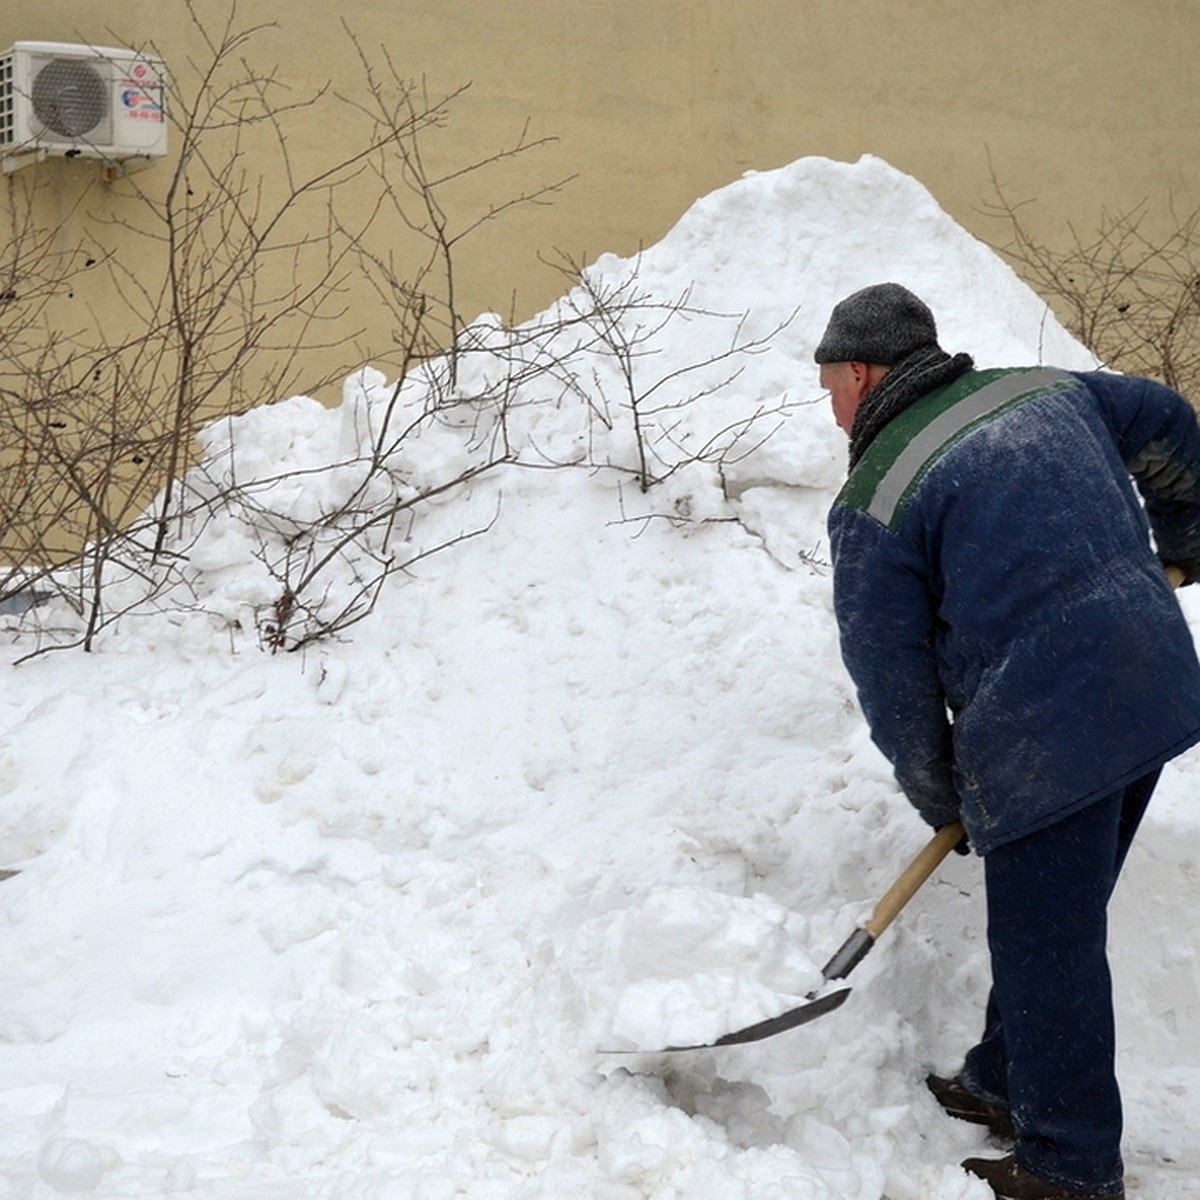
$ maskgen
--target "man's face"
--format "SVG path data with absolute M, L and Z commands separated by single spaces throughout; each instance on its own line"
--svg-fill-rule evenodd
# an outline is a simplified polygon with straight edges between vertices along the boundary
M 821 364 L 819 371 L 820 386 L 830 393 L 833 415 L 838 426 L 849 436 L 855 415 L 864 393 L 864 381 L 853 368 L 862 365 L 843 362 Z

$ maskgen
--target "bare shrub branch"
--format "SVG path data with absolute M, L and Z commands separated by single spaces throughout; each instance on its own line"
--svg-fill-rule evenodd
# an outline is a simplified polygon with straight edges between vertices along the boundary
M 585 399 L 592 413 L 611 431 L 619 418 L 629 422 L 637 465 L 610 459 L 599 465 L 632 472 L 643 494 L 689 465 L 704 463 L 720 466 L 750 452 L 771 434 L 768 422 L 782 420 L 793 407 L 788 401 L 757 406 L 753 412 L 723 424 L 697 444 L 691 444 L 691 429 L 681 436 L 684 423 L 673 416 L 731 388 L 745 368 L 744 358 L 764 352 L 795 317 L 795 313 L 760 336 L 746 336 L 746 314 L 719 313 L 692 305 L 690 289 L 666 301 L 653 295 L 640 285 L 638 265 L 617 281 L 606 281 L 564 256 L 558 266 L 576 286 L 567 300 L 568 323 L 580 325 L 588 334 L 580 349 L 607 359 L 616 369 L 617 395 L 611 398 L 608 387 L 594 366 L 586 382 L 571 371 L 571 356 L 546 367 L 569 389 Z M 723 346 L 702 357 L 656 374 L 651 367 L 662 351 L 662 336 L 668 327 L 700 321 L 729 329 Z
M 746 356 L 765 352 L 790 320 L 751 336 L 747 317 L 696 307 L 689 292 L 664 300 L 642 284 L 636 265 L 615 281 L 563 259 L 572 290 L 552 311 L 514 330 L 491 316 L 467 324 L 460 311 L 457 271 L 472 234 L 513 209 L 547 203 L 569 180 L 524 184 L 472 211 L 454 190 L 469 176 L 519 160 L 549 143 L 524 127 L 512 142 L 470 163 L 440 164 L 428 141 L 445 127 L 463 88 L 438 97 L 398 74 L 385 49 L 370 56 L 350 31 L 366 85 L 354 99 L 324 88 L 297 99 L 246 57 L 264 26 L 206 25 L 186 0 L 206 55 L 173 74 L 170 110 L 179 157 L 166 175 L 129 176 L 112 185 L 121 202 L 97 214 L 79 201 L 80 244 L 63 249 L 56 229 L 39 220 L 37 171 L 9 192 L 13 234 L 0 262 L 0 459 L 5 463 L 0 604 L 12 593 L 50 596 L 27 656 L 67 647 L 91 648 L 117 622 L 169 610 L 174 618 L 240 622 L 206 572 L 214 539 L 230 531 L 241 549 L 238 612 L 247 611 L 264 650 L 289 652 L 342 635 L 374 612 L 386 583 L 494 528 L 509 471 L 576 468 L 613 473 L 666 500 L 635 520 L 732 520 L 727 504 L 716 516 L 694 513 L 686 479 L 691 470 L 719 507 L 728 499 L 724 473 L 760 448 L 792 406 L 736 395 Z M 336 362 L 328 330 L 345 316 L 350 282 L 367 282 L 395 321 L 391 382 L 369 367 L 348 376 L 336 416 L 304 396 L 362 363 Z M 283 443 L 264 456 L 262 438 L 307 404 L 323 414 L 322 430 L 340 429 L 336 450 L 315 462 Z M 101 276 L 136 318 L 115 329 L 98 303 L 78 330 L 54 331 L 64 294 Z M 344 134 L 332 156 L 315 164 L 293 157 L 292 123 L 332 107 Z M 690 325 L 702 330 L 703 354 L 684 363 L 668 348 Z M 415 254 L 395 250 L 395 229 L 408 230 Z
M 81 622 L 78 635 L 56 643 L 90 649 L 103 627 L 187 584 L 186 553 L 221 504 L 245 504 L 235 482 L 223 499 L 184 481 L 204 427 L 291 393 L 316 391 L 363 361 L 338 362 L 331 352 L 349 339 L 322 334 L 323 327 L 345 316 L 350 282 L 366 279 L 397 316 L 400 393 L 412 372 L 460 332 L 453 258 L 473 230 L 516 205 L 542 203 L 565 182 L 524 189 L 475 213 L 459 214 L 442 193 L 465 175 L 546 144 L 523 131 L 514 145 L 449 170 L 430 171 L 422 136 L 444 127 L 457 92 L 435 99 L 359 51 L 370 86 L 366 104 L 338 96 L 326 86 L 298 99 L 287 93 L 273 71 L 254 67 L 249 56 L 266 25 L 240 25 L 233 5 L 224 21 L 211 22 L 186 0 L 203 54 L 172 70 L 168 110 L 178 155 L 149 173 L 116 179 L 111 194 L 85 190 L 71 214 L 79 244 L 63 249 L 56 208 L 41 201 L 55 180 L 35 166 L 11 181 L 7 191 L 9 238 L 0 260 L 0 460 L 6 468 L 1 488 L 0 600 L 43 582 Z M 309 550 L 277 565 L 281 590 L 295 593 L 299 612 L 352 542 L 368 543 L 394 520 L 364 508 L 396 447 L 417 429 L 395 430 L 387 418 L 377 432 L 360 490 L 310 531 Z M 325 120 L 345 131 L 329 157 L 302 169 L 292 153 L 293 123 L 332 107 Z M 99 275 L 109 295 L 121 296 L 124 320 L 114 323 L 101 300 L 74 329 L 60 328 L 64 301 L 82 281 L 95 293 Z M 406 273 L 392 260 L 380 218 L 397 216 L 429 246 L 429 260 Z M 386 576 L 400 560 L 380 550 L 376 561 Z M 353 605 L 327 624 L 337 629 L 358 611 Z M 362 577 L 366 593 L 378 587 L 378 574 Z M 359 204 L 364 188 L 374 191 L 373 203 Z M 458 358 L 450 356 L 451 386 Z
M 1070 241 L 1065 249 L 1052 248 L 1032 233 L 1025 214 L 1029 204 L 1011 201 L 993 170 L 992 180 L 995 199 L 984 210 L 1006 226 L 1006 236 L 993 246 L 1054 309 L 1069 331 L 1111 368 L 1153 376 L 1196 401 L 1200 400 L 1200 209 L 1180 217 L 1168 212 L 1164 233 L 1151 233 L 1151 227 L 1165 226 L 1160 214 L 1152 214 L 1147 201 L 1119 214 L 1102 210 L 1095 228 L 1085 232 L 1069 225 Z

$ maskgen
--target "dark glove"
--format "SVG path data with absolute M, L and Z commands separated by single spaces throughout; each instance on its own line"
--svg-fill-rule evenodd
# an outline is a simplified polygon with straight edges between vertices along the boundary
M 1200 562 L 1164 562 L 1163 566 L 1173 587 L 1187 586 L 1200 580 Z

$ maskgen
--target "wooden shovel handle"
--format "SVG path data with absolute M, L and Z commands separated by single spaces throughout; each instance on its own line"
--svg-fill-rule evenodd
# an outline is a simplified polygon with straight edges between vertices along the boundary
M 884 896 L 877 903 L 870 918 L 862 927 L 875 938 L 882 933 L 934 871 L 963 837 L 965 832 L 962 823 L 957 821 L 938 830 L 927 844 L 913 859 Z

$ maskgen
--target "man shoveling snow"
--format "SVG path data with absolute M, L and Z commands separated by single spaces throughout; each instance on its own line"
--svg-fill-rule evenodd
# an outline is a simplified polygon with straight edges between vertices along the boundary
M 829 515 L 836 611 L 843 655 L 876 743 L 891 762 L 901 788 L 925 820 L 936 828 L 961 819 L 984 866 L 993 982 L 983 1035 L 953 1081 L 930 1077 L 930 1086 L 947 1111 L 1013 1137 L 1014 1151 L 1000 1160 L 968 1159 L 963 1165 L 1008 1200 L 1093 1200 L 1124 1196 L 1120 1097 L 1114 1069 L 1114 1017 L 1106 949 L 1107 903 L 1163 764 L 1200 740 L 1200 665 L 1163 566 L 1174 569 L 1186 583 L 1200 577 L 1200 426 L 1185 399 L 1155 381 L 1113 374 L 1032 368 L 975 371 L 970 356 L 943 352 L 929 307 L 898 283 L 863 288 L 836 305 L 815 356 L 838 423 L 850 438 L 850 474 Z

